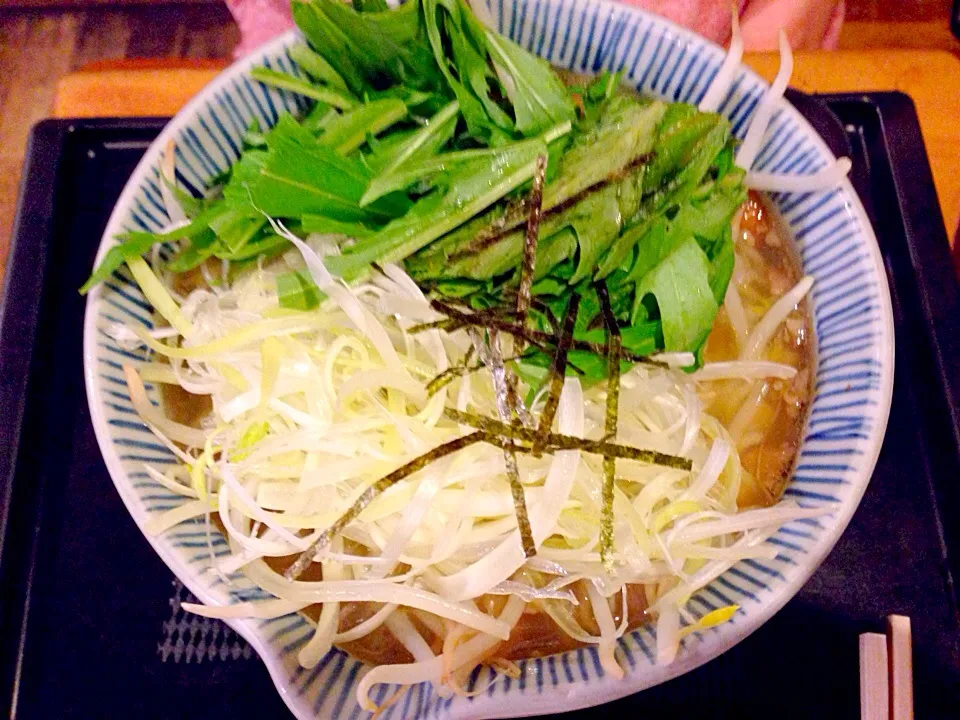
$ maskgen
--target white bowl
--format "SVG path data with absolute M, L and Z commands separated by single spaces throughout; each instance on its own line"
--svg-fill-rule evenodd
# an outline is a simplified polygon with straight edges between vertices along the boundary
M 887 422 L 893 379 L 893 327 L 889 294 L 874 234 L 853 188 L 846 181 L 830 192 L 772 196 L 798 244 L 805 270 L 817 280 L 811 297 L 820 356 L 814 397 L 797 467 L 785 494 L 798 501 L 830 510 L 821 520 L 791 522 L 770 539 L 780 551 L 775 561 L 742 561 L 692 598 L 695 615 L 736 602 L 742 609 L 728 624 L 686 637 L 674 663 L 660 666 L 653 661 L 654 631 L 642 627 L 620 640 L 627 676 L 619 681 L 603 673 L 594 647 L 520 663 L 521 679 L 501 678 L 475 698 L 440 698 L 428 684 L 414 687 L 384 717 L 512 717 L 568 710 L 610 701 L 687 672 L 722 653 L 764 623 L 793 596 L 826 556 L 851 518 L 874 468 Z M 501 31 L 561 67 L 590 72 L 606 68 L 625 69 L 625 81 L 647 94 L 697 103 L 717 71 L 725 52 L 710 42 L 659 17 L 628 6 L 595 0 L 486 0 Z M 147 152 L 122 193 L 104 235 L 97 261 L 126 229 L 157 229 L 167 220 L 158 189 L 158 159 L 168 140 L 175 140 L 182 183 L 199 188 L 236 158 L 241 136 L 253 117 L 269 127 L 281 111 L 301 111 L 304 100 L 251 81 L 249 70 L 258 64 L 294 70 L 286 51 L 298 38 L 292 31 L 228 68 L 172 120 Z M 150 325 L 149 309 L 131 278 L 122 271 L 90 293 L 85 320 L 84 356 L 87 393 L 96 433 L 109 472 L 128 509 L 142 530 L 150 517 L 182 501 L 145 476 L 142 462 L 169 463 L 174 459 L 139 421 L 126 394 L 119 362 L 142 357 L 119 348 L 103 331 L 114 320 Z M 297 614 L 274 620 L 239 620 L 229 622 L 259 652 L 284 700 L 297 717 L 352 718 L 360 715 L 353 692 L 365 666 L 335 650 L 310 672 L 299 667 L 295 654 L 311 629 Z M 210 559 L 201 525 L 189 522 L 148 541 L 189 590 L 204 602 L 223 605 L 264 595 L 239 576 L 229 587 L 207 571 Z M 833 159 L 825 143 L 785 100 L 774 113 L 756 169 L 803 174 L 816 172 Z M 734 133 L 742 137 L 766 84 L 751 71 L 741 67 L 720 111 L 731 120 Z M 381 702 L 398 688 L 379 685 L 373 697 Z M 222 556 L 228 548 L 219 536 L 213 548 Z M 489 678 L 486 670 L 472 681 L 482 688 Z

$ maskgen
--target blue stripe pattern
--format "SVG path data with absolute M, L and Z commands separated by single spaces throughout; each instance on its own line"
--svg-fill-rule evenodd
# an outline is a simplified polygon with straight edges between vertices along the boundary
M 819 354 L 810 419 L 786 496 L 805 506 L 825 508 L 823 518 L 788 523 L 769 539 L 776 558 L 740 562 L 690 599 L 684 625 L 726 604 L 742 606 L 731 622 L 687 636 L 680 653 L 711 657 L 767 618 L 772 604 L 795 590 L 827 550 L 852 513 L 871 471 L 888 410 L 892 368 L 888 291 L 879 270 L 872 232 L 848 186 L 823 193 L 773 193 L 772 199 L 796 239 L 804 267 L 816 280 L 811 297 Z M 590 0 L 486 0 L 500 30 L 557 65 L 579 71 L 623 70 L 626 82 L 647 94 L 693 102 L 702 98 L 723 60 L 722 50 L 658 18 L 626 6 Z M 248 76 L 254 60 L 244 61 L 223 75 L 154 144 L 122 197 L 105 236 L 103 251 L 122 228 L 161 229 L 168 221 L 160 189 L 159 152 L 170 138 L 176 145 L 177 181 L 195 195 L 238 157 L 244 132 L 255 121 L 266 129 L 284 112 L 302 112 L 309 106 L 305 98 L 259 84 Z M 146 359 L 143 351 L 119 348 L 106 331 L 112 322 L 136 323 L 150 329 L 150 307 L 125 269 L 90 295 L 86 341 L 88 389 L 99 438 L 111 475 L 129 509 L 139 521 L 180 506 L 184 500 L 156 483 L 143 469 L 144 462 L 166 468 L 176 460 L 139 420 L 125 392 L 121 363 Z M 519 663 L 520 678 L 498 677 L 489 667 L 476 670 L 466 682 L 471 697 L 442 696 L 428 684 L 411 687 L 383 716 L 388 718 L 473 717 L 518 712 L 517 696 L 537 696 L 539 712 L 562 708 L 564 695 L 597 702 L 670 678 L 670 670 L 655 667 L 656 630 L 645 626 L 619 639 L 617 655 L 628 676 L 620 684 L 605 675 L 595 647 Z M 309 670 L 299 666 L 296 655 L 311 636 L 312 624 L 297 614 L 274 619 L 230 621 L 260 652 L 290 707 L 298 717 L 369 718 L 354 702 L 355 688 L 367 668 L 336 649 Z M 196 596 L 219 603 L 258 602 L 269 597 L 236 572 L 227 582 L 208 570 L 212 558 L 227 555 L 228 545 L 218 533 L 208 535 L 203 518 L 195 518 L 152 540 L 166 562 Z M 783 102 L 775 112 L 754 166 L 767 172 L 814 173 L 832 160 L 821 142 L 792 108 Z M 738 137 L 744 135 L 766 87 L 752 72 L 740 69 L 720 107 Z M 299 74 L 286 51 L 295 40 L 292 35 L 259 50 L 255 63 Z M 402 689 L 396 685 L 375 686 L 371 696 L 381 703 Z

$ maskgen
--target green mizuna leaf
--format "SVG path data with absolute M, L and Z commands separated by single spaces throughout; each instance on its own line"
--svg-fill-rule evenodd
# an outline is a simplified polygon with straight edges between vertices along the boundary
M 375 136 L 407 116 L 407 108 L 402 101 L 395 99 L 384 99 L 363 104 L 333 119 L 327 123 L 318 141 L 320 145 L 330 147 L 341 155 L 347 155 L 364 144 L 369 136 Z
M 391 222 L 374 236 L 346 249 L 343 255 L 328 258 L 330 271 L 347 279 L 355 278 L 374 262 L 387 263 L 402 260 L 438 237 L 463 223 L 527 181 L 532 177 L 538 155 L 547 153 L 546 141 L 532 140 L 497 149 L 493 162 L 488 152 L 481 152 L 473 161 L 463 162 L 446 180 L 446 187 L 438 189 L 417 202 L 406 215 Z
M 344 91 L 349 92 L 346 83 L 337 71 L 319 54 L 310 49 L 306 44 L 298 43 L 289 49 L 290 58 L 307 74 L 313 79 Z
M 623 96 L 611 98 L 609 111 L 585 132 L 574 132 L 571 146 L 562 154 L 554 177 L 544 188 L 542 207 L 545 213 L 561 205 L 601 182 L 613 180 L 626 169 L 643 161 L 652 150 L 657 126 L 666 109 L 665 103 L 643 101 Z M 519 235 L 509 236 L 509 231 L 525 223 L 526 214 L 507 204 L 503 204 L 476 218 L 433 244 L 408 263 L 409 269 L 419 277 L 427 278 L 442 274 L 449 276 L 449 259 L 459 255 L 489 228 L 496 227 L 508 243 L 516 245 Z
M 282 308 L 305 311 L 314 309 L 318 307 L 322 298 L 323 294 L 313 281 L 308 272 L 301 270 L 297 270 L 279 275 L 275 278 L 279 304 Z
M 375 233 L 376 229 L 359 222 L 350 222 L 340 221 L 321 215 L 308 214 L 301 217 L 301 228 L 306 233 L 317 233 L 327 235 L 338 235 L 358 239 L 367 238 Z
M 377 160 L 381 174 L 388 175 L 409 163 L 410 164 L 433 157 L 441 148 L 447 144 L 454 133 L 459 115 L 459 104 L 454 100 L 438 112 L 420 129 L 403 139 L 401 144 L 387 152 L 381 153 Z
M 292 5 L 294 19 L 312 46 L 340 76 L 353 93 L 361 97 L 367 92 L 399 83 L 422 89 L 441 88 L 442 78 L 426 38 L 421 16 L 420 1 L 412 0 L 393 10 L 360 12 L 336 0 L 293 0 Z
M 154 233 L 138 231 L 130 231 L 118 236 L 119 243 L 111 248 L 80 290 L 81 294 L 85 294 L 96 285 L 104 281 L 129 258 L 141 256 L 150 250 L 154 245 L 185 240 L 196 243 L 203 248 L 207 247 L 215 238 L 209 227 L 211 222 L 228 210 L 223 202 L 206 208 L 186 226 L 163 233 Z
M 307 81 L 289 74 L 263 67 L 255 67 L 250 72 L 251 76 L 261 83 L 284 89 L 344 110 L 352 108 L 356 105 L 356 100 L 350 97 L 345 91 Z
M 707 338 L 719 307 L 709 283 L 710 266 L 707 257 L 692 236 L 681 242 L 665 255 L 643 278 L 637 286 L 636 293 L 638 305 L 646 301 L 649 295 L 654 299 L 661 323 L 665 351 L 686 351 L 698 349 Z
M 386 0 L 353 0 L 352 4 L 355 10 L 359 12 L 384 12 L 389 10 L 389 7 L 385 1 Z
M 448 86 L 458 101 L 464 120 L 471 135 L 490 145 L 502 144 L 512 139 L 514 123 L 506 112 L 493 98 L 493 90 L 499 90 L 499 81 L 489 63 L 485 43 L 481 34 L 481 47 L 474 42 L 475 38 L 467 35 L 464 29 L 464 17 L 469 15 L 458 0 L 422 0 L 427 37 L 436 62 Z
M 560 82 L 548 63 L 491 30 L 486 30 L 487 45 L 495 68 L 512 106 L 518 131 L 526 136 L 538 135 L 549 127 L 567 121 L 572 122 L 575 118 L 575 110 L 567 90 Z
M 265 213 L 271 217 L 296 218 L 306 215 L 322 215 L 336 220 L 350 222 L 385 222 L 404 213 L 410 204 L 403 198 L 388 198 L 367 208 L 360 208 L 358 203 L 371 177 L 368 169 L 359 161 L 341 156 L 335 149 L 318 144 L 309 132 L 289 119 L 282 119 L 267 136 L 268 151 L 247 151 L 234 167 L 232 178 L 224 190 L 224 197 L 232 208 L 251 217 L 257 217 Z

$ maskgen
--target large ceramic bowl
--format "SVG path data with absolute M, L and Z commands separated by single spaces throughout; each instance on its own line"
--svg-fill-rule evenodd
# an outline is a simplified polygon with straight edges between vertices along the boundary
M 501 678 L 474 698 L 439 698 L 430 685 L 416 686 L 385 717 L 503 717 L 553 712 L 602 703 L 647 688 L 707 662 L 750 634 L 792 597 L 825 557 L 851 518 L 872 473 L 887 422 L 893 379 L 893 336 L 889 294 L 873 232 L 854 191 L 847 182 L 828 192 L 772 196 L 798 244 L 806 272 L 817 279 L 811 296 L 820 355 L 812 409 L 796 469 L 785 495 L 804 504 L 826 508 L 822 519 L 788 523 L 769 540 L 780 552 L 773 561 L 743 560 L 695 596 L 690 605 L 696 615 L 736 602 L 742 608 L 733 620 L 717 628 L 687 636 L 675 662 L 665 666 L 654 663 L 655 631 L 645 626 L 620 640 L 627 678 L 619 681 L 603 673 L 594 647 L 520 663 L 520 680 Z M 720 66 L 725 51 L 695 34 L 640 10 L 599 0 L 486 0 L 501 31 L 561 67 L 589 73 L 606 67 L 625 71 L 625 81 L 643 92 L 672 100 L 698 102 Z M 249 77 L 250 68 L 261 65 L 295 71 L 286 51 L 297 38 L 292 31 L 229 68 L 176 116 L 150 148 L 127 185 L 111 217 L 100 250 L 101 258 L 119 232 L 129 229 L 156 230 L 167 221 L 158 187 L 158 158 L 168 140 L 175 140 L 182 185 L 199 189 L 236 159 L 243 131 L 255 117 L 264 127 L 274 124 L 280 112 L 302 110 L 303 99 L 259 85 Z M 86 312 L 84 360 L 87 392 L 96 433 L 108 470 L 131 515 L 142 529 L 153 515 L 175 507 L 181 500 L 150 480 L 142 463 L 173 463 L 173 457 L 137 419 L 126 393 L 119 363 L 142 358 L 117 346 L 103 330 L 117 320 L 150 326 L 150 309 L 129 277 L 120 273 L 91 293 Z M 309 672 L 297 666 L 296 652 L 311 630 L 297 614 L 272 620 L 238 620 L 230 623 L 258 651 L 285 701 L 296 716 L 347 720 L 361 716 L 353 692 L 365 666 L 336 650 Z M 189 522 L 149 541 L 170 568 L 199 599 L 216 605 L 254 599 L 262 594 L 238 576 L 229 586 L 207 571 L 210 559 L 202 525 Z M 785 100 L 774 114 L 756 167 L 769 171 L 809 175 L 832 160 L 828 147 Z M 753 73 L 741 67 L 720 109 L 741 138 L 767 85 Z M 398 688 L 378 685 L 373 698 L 381 702 Z M 225 555 L 228 546 L 218 537 L 213 551 Z M 486 670 L 472 681 L 481 689 L 488 679 Z

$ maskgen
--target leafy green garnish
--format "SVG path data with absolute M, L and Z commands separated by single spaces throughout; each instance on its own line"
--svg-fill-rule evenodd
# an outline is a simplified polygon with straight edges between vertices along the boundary
M 340 155 L 347 155 L 365 143 L 368 137 L 377 135 L 407 116 L 407 106 L 399 99 L 381 99 L 364 104 L 331 120 L 325 127 L 319 139 L 319 144 L 334 148 Z
M 455 131 L 459 114 L 459 104 L 453 100 L 427 121 L 421 129 L 406 136 L 394 135 L 401 136 L 401 141 L 391 148 L 382 143 L 371 159 L 380 176 L 388 176 L 402 167 L 433 157 L 449 142 Z
M 689 237 L 678 244 L 648 273 L 638 285 L 636 290 L 637 306 L 635 317 L 649 294 L 655 299 L 661 323 L 665 350 L 678 351 L 697 349 L 706 340 L 719 307 L 709 283 L 709 262 L 702 250 L 693 238 Z
M 301 120 L 283 114 L 272 129 L 250 126 L 241 156 L 203 199 L 167 183 L 192 222 L 169 233 L 128 233 L 110 250 L 82 291 L 107 278 L 127 258 L 143 254 L 156 243 L 178 242 L 179 250 L 167 268 L 182 273 L 216 258 L 242 267 L 260 257 L 272 257 L 291 246 L 265 220 L 274 217 L 301 238 L 313 233 L 333 236 L 340 248 L 323 260 L 331 272 L 348 281 L 364 276 L 375 264 L 403 262 L 410 275 L 437 298 L 460 299 L 475 312 L 449 327 L 482 327 L 488 321 L 527 345 L 514 367 L 532 381 L 543 383 L 554 357 L 559 322 L 575 296 L 579 307 L 567 357 L 569 368 L 591 382 L 612 375 L 608 352 L 612 333 L 597 287 L 607 292 L 622 344 L 621 369 L 658 349 L 699 351 L 726 292 L 734 265 L 729 220 L 744 199 L 743 171 L 734 166 L 734 144 L 727 121 L 686 104 L 648 100 L 619 90 L 620 75 L 607 72 L 575 87 L 566 87 L 546 62 L 479 23 L 464 0 L 412 0 L 390 10 L 384 0 L 293 0 L 293 14 L 306 40 L 288 51 L 299 72 L 255 67 L 252 78 L 315 101 Z M 306 311 L 322 297 L 308 274 L 292 272 L 276 280 L 281 306 Z M 525 225 L 532 212 L 530 188 L 538 156 L 546 157 L 535 246 L 524 276 Z M 502 311 L 522 309 L 523 324 Z
M 541 133 L 550 127 L 563 122 L 572 122 L 575 118 L 574 106 L 568 93 L 547 62 L 523 49 L 508 39 L 490 30 L 484 32 L 488 50 L 498 75 L 513 106 L 516 128 L 522 135 L 529 136 Z
M 461 162 L 443 178 L 443 184 L 418 202 L 405 215 L 390 222 L 377 234 L 344 249 L 343 255 L 328 258 L 330 271 L 349 280 L 357 277 L 373 262 L 389 263 L 404 259 L 445 233 L 458 227 L 469 219 L 532 178 L 538 156 L 548 152 L 544 140 L 530 140 L 512 144 L 489 153 L 481 152 Z M 434 165 L 437 173 L 448 170 L 442 155 Z M 426 173 L 432 183 L 440 183 L 438 176 Z
M 419 2 L 408 2 L 393 10 L 360 12 L 336 0 L 293 0 L 292 8 L 295 21 L 310 43 L 336 71 L 353 93 L 361 97 L 366 93 L 395 84 L 407 85 L 419 89 L 433 89 L 441 86 L 442 77 L 426 42 Z
M 276 283 L 279 304 L 282 308 L 306 311 L 314 309 L 319 306 L 322 294 L 305 270 L 297 270 L 277 276 Z
M 315 52 L 305 45 L 298 43 L 290 48 L 289 55 L 293 62 L 308 75 L 316 81 L 321 82 L 348 92 L 347 85 L 341 76 L 323 56 Z
M 312 83 L 286 73 L 263 67 L 256 67 L 251 70 L 251 76 L 259 82 L 290 91 L 344 110 L 354 107 L 357 103 L 346 92 L 322 85 Z

